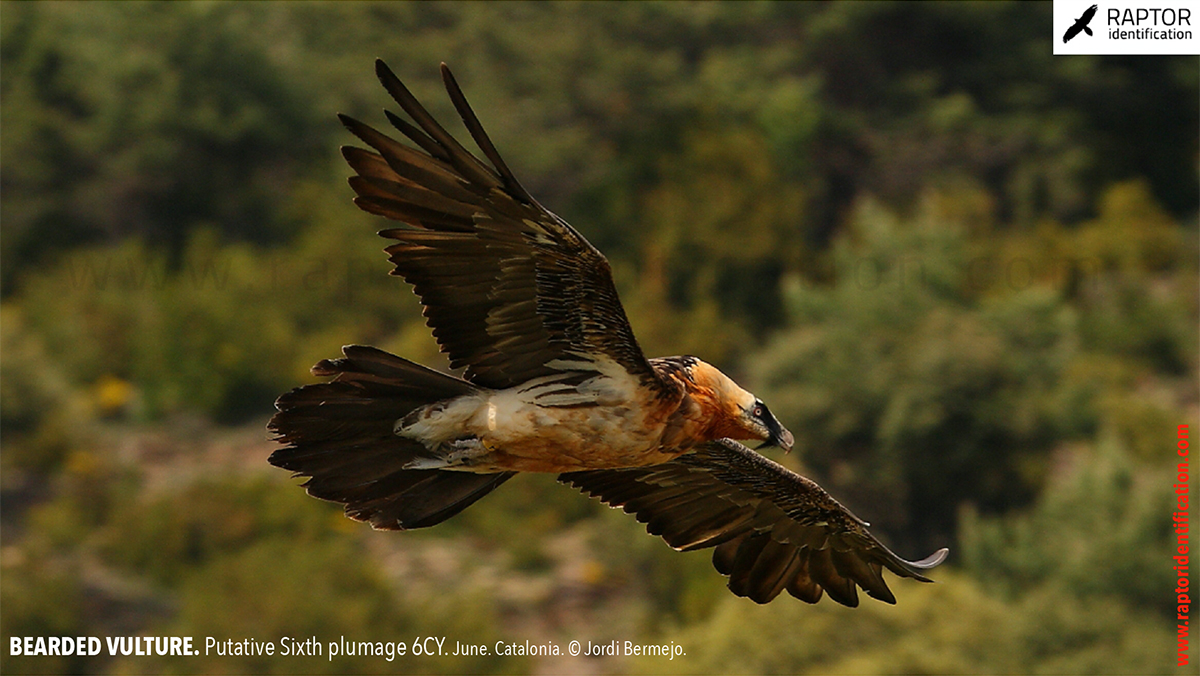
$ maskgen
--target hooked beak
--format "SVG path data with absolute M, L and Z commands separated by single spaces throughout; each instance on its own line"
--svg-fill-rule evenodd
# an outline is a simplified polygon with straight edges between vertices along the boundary
M 772 434 L 766 443 L 780 447 L 786 453 L 790 453 L 794 444 L 794 437 L 792 433 L 781 426 L 776 430 L 772 430 Z
M 765 421 L 769 434 L 768 438 L 764 445 L 767 446 L 776 446 L 782 449 L 785 453 L 789 453 L 793 447 L 794 443 L 794 437 L 792 433 L 782 426 L 775 417 L 769 415 L 767 420 Z

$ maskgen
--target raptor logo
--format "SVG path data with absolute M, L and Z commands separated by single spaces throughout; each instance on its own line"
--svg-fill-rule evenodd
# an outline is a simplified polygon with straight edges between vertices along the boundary
M 1094 4 L 1084 12 L 1066 32 L 1063 37 L 1063 42 L 1066 43 L 1076 37 L 1081 31 L 1092 37 L 1093 31 L 1088 27 L 1098 10 L 1098 6 Z

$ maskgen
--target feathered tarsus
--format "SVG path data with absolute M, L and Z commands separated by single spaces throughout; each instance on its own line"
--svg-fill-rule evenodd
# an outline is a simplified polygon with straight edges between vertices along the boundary
M 319 362 L 313 372 L 331 381 L 299 388 L 280 397 L 270 427 L 283 445 L 269 461 L 304 477 L 309 494 L 345 504 L 347 515 L 384 530 L 431 526 L 461 511 L 520 471 L 557 472 L 561 481 L 634 515 L 678 550 L 714 548 L 713 561 L 734 593 L 765 604 L 783 591 L 812 603 L 825 594 L 844 605 L 857 605 L 857 587 L 883 601 L 895 603 L 881 571 L 928 582 L 922 571 L 941 563 L 945 549 L 918 563 L 903 560 L 877 541 L 859 520 L 816 485 L 732 439 L 753 439 L 790 449 L 793 438 L 763 403 L 712 366 L 694 357 L 646 359 L 636 341 L 616 292 L 607 260 L 578 232 L 531 197 L 503 161 L 444 63 L 441 71 L 450 98 L 486 162 L 471 154 L 440 126 L 382 61 L 376 62 L 378 79 L 413 122 L 388 112 L 387 118 L 414 146 L 404 145 L 360 121 L 341 115 L 344 125 L 370 148 L 343 147 L 358 207 L 407 225 L 379 233 L 394 242 L 385 249 L 397 275 L 412 285 L 437 342 L 464 378 L 448 376 L 371 347 L 347 346 L 342 358 Z

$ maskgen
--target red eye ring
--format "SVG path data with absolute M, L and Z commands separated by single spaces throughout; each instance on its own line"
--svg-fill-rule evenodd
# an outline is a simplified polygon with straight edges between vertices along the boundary
M 756 406 L 754 409 L 752 414 L 756 417 L 761 417 L 763 413 L 763 408 L 760 406 Z

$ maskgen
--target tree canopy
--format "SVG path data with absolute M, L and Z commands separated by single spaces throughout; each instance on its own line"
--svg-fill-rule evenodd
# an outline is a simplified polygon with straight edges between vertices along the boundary
M 1195 57 L 1053 57 L 1050 5 L 1030 3 L 4 3 L 0 31 L 0 400 L 3 635 L 317 635 L 371 640 L 437 633 L 477 641 L 626 637 L 687 644 L 687 660 L 611 659 L 602 668 L 617 671 L 1169 672 L 1173 667 L 1168 527 L 1175 428 L 1197 420 L 1200 64 Z M 309 366 L 349 343 L 370 343 L 433 366 L 444 366 L 411 293 L 387 271 L 379 220 L 357 212 L 337 145 L 353 142 L 335 112 L 382 124 L 386 99 L 370 68 L 382 56 L 441 121 L 458 120 L 439 83 L 437 63 L 448 62 L 503 156 L 535 197 L 570 222 L 608 256 L 634 330 L 648 355 L 698 354 L 758 393 L 797 436 L 796 453 L 778 460 L 819 480 L 904 555 L 950 545 L 950 566 L 936 586 L 897 585 L 898 606 L 853 613 L 783 601 L 762 609 L 725 596 L 704 555 L 676 555 L 631 522 L 541 477 L 521 477 L 432 533 L 383 534 L 358 527 L 269 471 L 264 426 L 275 396 L 310 379 Z M 38 658 L 2 656 L 5 671 L 398 671 L 462 672 L 567 671 L 579 666 L 509 657 L 409 662 Z

